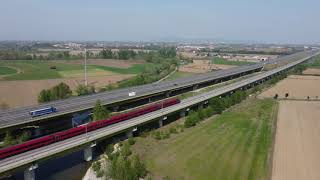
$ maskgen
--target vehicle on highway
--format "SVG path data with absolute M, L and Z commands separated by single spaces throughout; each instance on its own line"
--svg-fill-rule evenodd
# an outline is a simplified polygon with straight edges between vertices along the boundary
M 48 107 L 44 108 L 31 111 L 28 113 L 33 117 L 35 117 L 44 115 L 49 114 L 56 112 L 57 112 L 57 109 L 56 108 L 51 106 L 52 107 Z
M 136 94 L 136 92 L 130 92 L 129 94 L 130 98 L 131 96 L 135 96 Z
M 140 109 L 135 110 L 122 114 L 114 116 L 108 119 L 87 123 L 89 124 L 79 126 L 71 129 L 49 135 L 36 139 L 25 142 L 20 144 L 5 148 L 0 149 L 0 159 L 2 159 L 25 152 L 31 150 L 36 149 L 60 141 L 82 134 L 101 128 L 124 121 L 158 110 L 164 108 L 180 103 L 180 101 L 177 97 L 172 99 L 166 100 L 161 102 L 150 105 Z

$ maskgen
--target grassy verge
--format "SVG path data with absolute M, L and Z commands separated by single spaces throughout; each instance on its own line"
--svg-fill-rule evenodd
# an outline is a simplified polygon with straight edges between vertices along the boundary
M 168 177 L 172 179 L 267 179 L 268 173 L 270 152 L 272 144 L 273 119 L 276 104 L 272 99 L 260 100 L 251 98 L 225 112 L 221 115 L 216 117 L 212 120 L 205 121 L 193 128 L 187 129 L 183 132 L 172 136 L 168 139 L 159 141 L 149 137 L 145 138 L 137 138 L 137 142 L 133 147 L 133 151 L 139 154 L 143 157 L 147 164 L 147 168 L 155 178 Z
M 215 64 L 231 65 L 242 66 L 240 65 L 245 65 L 254 64 L 254 62 L 240 61 L 235 61 L 227 60 L 223 58 L 214 57 L 216 58 L 212 59 L 212 63 Z

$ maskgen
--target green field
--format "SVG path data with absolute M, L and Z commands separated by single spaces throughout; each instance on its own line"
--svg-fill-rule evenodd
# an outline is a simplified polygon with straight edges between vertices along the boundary
M 194 75 L 194 73 L 187 72 L 183 72 L 179 71 L 174 73 L 172 75 L 166 79 L 167 80 L 172 80 L 176 79 L 190 76 Z
M 17 73 L 17 70 L 14 69 L 9 67 L 1 66 L 0 67 L 0 75 L 8 75 Z
M 159 179 L 165 177 L 172 179 L 223 179 L 268 179 L 269 167 L 269 157 L 271 151 L 273 127 L 272 125 L 275 119 L 276 115 L 277 104 L 272 100 L 259 100 L 253 98 L 245 101 L 219 116 L 201 123 L 195 127 L 186 130 L 165 140 L 156 140 L 150 137 L 144 138 L 137 138 L 137 142 L 133 147 L 134 153 L 138 153 L 145 160 L 148 170 L 155 179 Z
M 245 65 L 254 64 L 253 62 L 241 61 L 233 61 L 227 60 L 223 58 L 214 57 L 216 58 L 212 59 L 212 63 L 216 64 L 229 65 L 234 65 L 238 66 Z
M 116 73 L 123 74 L 137 74 L 143 71 L 148 68 L 150 68 L 154 66 L 153 64 L 136 64 L 128 68 L 118 68 L 114 67 L 100 66 L 95 65 L 94 67 L 104 70 L 109 71 Z
M 311 61 L 308 65 L 309 67 L 316 68 L 320 68 L 320 56 L 316 56 L 313 61 Z
M 32 80 L 51 79 L 62 78 L 75 77 L 79 77 L 83 76 L 84 69 L 83 65 L 75 64 L 70 64 L 54 62 L 34 61 L 26 61 L 20 60 L 22 61 L 0 61 L 0 75 L 4 74 L 9 75 L 2 78 L 2 80 Z M 107 75 L 111 73 L 122 74 L 137 74 L 141 72 L 146 68 L 152 65 L 148 64 L 138 64 L 128 68 L 118 68 L 101 66 L 93 65 L 88 65 L 88 75 Z M 7 66 L 19 69 L 20 73 L 17 74 L 16 70 L 11 68 L 7 68 Z M 57 69 L 50 69 L 51 66 L 55 66 Z

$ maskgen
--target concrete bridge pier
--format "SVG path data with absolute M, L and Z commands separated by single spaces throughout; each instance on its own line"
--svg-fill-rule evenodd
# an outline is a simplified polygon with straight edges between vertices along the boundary
M 159 127 L 160 129 L 163 125 L 163 119 L 161 119 L 163 118 L 159 119 L 158 124 L 159 122 Z
M 180 112 L 180 117 L 182 118 L 186 116 L 186 109 L 182 109 Z
M 171 91 L 167 91 L 169 92 L 166 92 L 165 96 L 166 94 L 166 98 L 169 98 L 171 94 Z
M 41 131 L 40 127 L 36 127 L 33 131 L 35 137 L 41 136 Z
M 202 109 L 204 106 L 204 102 L 202 102 L 198 104 L 198 109 Z
M 133 130 L 131 129 L 126 132 L 126 137 L 128 138 L 133 137 Z
M 91 145 L 87 146 L 84 150 L 84 160 L 87 161 L 87 162 L 92 160 L 93 156 L 93 147 L 97 146 L 96 145 L 96 143 L 92 143 Z
M 167 119 L 167 116 L 162 116 L 164 117 L 160 118 L 158 122 L 159 122 L 159 128 L 163 126 L 163 121 Z
M 24 171 L 24 180 L 35 180 L 35 169 L 39 168 L 38 167 L 38 164 L 34 164 L 32 165 L 26 169 Z

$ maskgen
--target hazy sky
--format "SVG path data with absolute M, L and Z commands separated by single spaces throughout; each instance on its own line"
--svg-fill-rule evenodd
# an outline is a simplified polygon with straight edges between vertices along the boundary
M 314 0 L 192 0 L 0 0 L 0 40 L 116 40 L 154 40 L 176 38 L 217 38 L 229 40 L 245 40 L 263 42 L 288 43 L 320 43 L 320 0 Z

